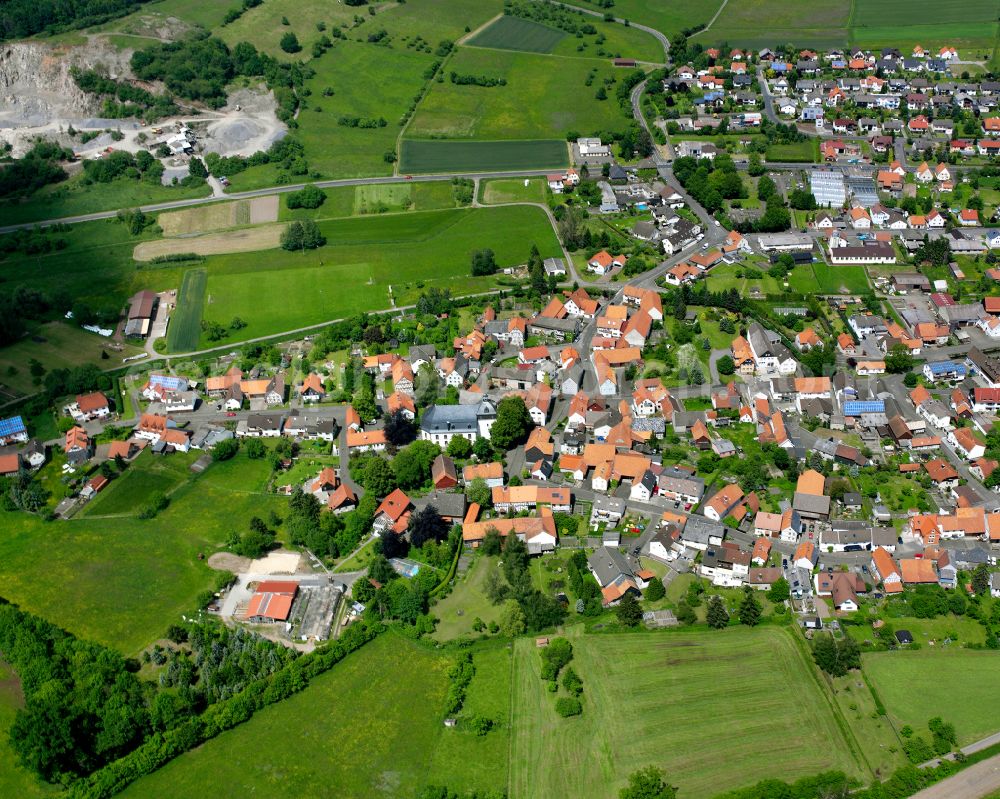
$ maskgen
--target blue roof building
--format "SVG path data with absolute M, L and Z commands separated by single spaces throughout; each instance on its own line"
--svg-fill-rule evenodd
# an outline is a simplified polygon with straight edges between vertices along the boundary
M 28 436 L 27 429 L 21 416 L 14 416 L 6 419 L 0 420 L 0 445 L 7 444 L 18 441 L 28 441 Z
M 923 370 L 925 376 L 930 380 L 936 381 L 943 380 L 960 380 L 965 378 L 968 374 L 968 370 L 965 364 L 949 360 L 930 363 L 925 363 Z

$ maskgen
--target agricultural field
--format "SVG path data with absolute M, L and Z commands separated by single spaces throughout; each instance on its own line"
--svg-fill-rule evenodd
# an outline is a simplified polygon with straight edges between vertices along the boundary
M 405 4 L 387 3 L 386 13 L 376 17 L 377 24 L 391 35 L 393 47 L 403 43 L 409 48 L 418 38 L 435 46 L 442 39 L 457 41 L 467 32 L 476 30 L 503 10 L 502 0 L 407 0 Z
M 664 33 L 669 37 L 697 24 L 705 24 L 710 20 L 722 4 L 722 0 L 677 0 L 667 3 L 662 0 L 615 0 L 614 6 L 610 10 L 615 16 L 652 27 Z M 603 15 L 607 10 L 592 0 L 568 0 L 569 4 L 599 12 Z
M 309 62 L 316 73 L 304 86 L 311 94 L 299 115 L 296 135 L 305 146 L 310 167 L 327 179 L 392 174 L 392 163 L 385 161 L 385 154 L 394 152 L 400 131 L 400 120 L 426 82 L 423 74 L 436 58 L 432 54 L 351 41 L 339 42 L 321 58 Z M 343 116 L 386 121 L 386 126 L 373 128 L 347 127 L 337 122 Z
M 545 203 L 547 193 L 547 184 L 543 178 L 511 178 L 509 179 L 495 179 L 483 182 L 481 192 L 481 202 L 488 204 L 497 204 L 523 202 Z
M 207 205 L 176 211 L 161 213 L 156 220 L 166 237 L 181 236 L 215 231 L 252 224 L 258 224 L 277 221 L 279 200 L 278 195 Z
M 619 24 L 605 22 L 599 18 L 581 16 L 579 21 L 592 25 L 603 39 L 603 44 L 597 44 L 597 36 L 586 36 L 578 38 L 556 27 L 515 16 L 504 15 L 461 43 L 475 47 L 528 52 L 571 57 L 630 57 L 641 61 L 663 63 L 663 49 L 659 42 L 646 32 Z
M 996 42 L 997 26 L 997 6 L 993 0 L 972 0 L 968 2 L 953 0 L 905 2 L 901 0 L 857 0 L 851 20 L 851 44 L 868 47 L 894 46 L 908 49 L 917 43 L 930 50 L 945 44 L 955 45 L 964 59 L 988 58 Z
M 459 209 L 372 216 L 320 221 L 319 226 L 329 243 L 318 250 L 295 253 L 275 252 L 245 253 L 213 257 L 205 263 L 208 273 L 204 317 L 225 326 L 237 315 L 249 325 L 238 333 L 240 339 L 263 336 L 347 316 L 365 310 L 375 310 L 413 303 L 430 286 L 462 294 L 487 290 L 496 284 L 492 279 L 470 277 L 470 253 L 477 248 L 492 247 L 501 266 L 525 263 L 531 244 L 537 244 L 544 258 L 559 255 L 559 244 L 544 212 L 528 206 L 486 209 Z M 284 296 L 295 301 L 261 304 L 260 296 Z
M 791 42 L 797 46 L 828 47 L 843 46 L 847 44 L 852 5 L 851 0 L 800 0 L 790 3 L 779 0 L 735 0 L 727 5 L 709 31 L 697 37 L 705 43 L 725 41 L 734 46 L 757 48 Z
M 208 273 L 203 269 L 188 269 L 185 273 L 180 289 L 177 293 L 177 304 L 167 329 L 167 349 L 171 352 L 187 352 L 198 349 L 198 340 L 201 336 L 201 313 L 205 303 L 205 286 L 208 281 Z
M 817 146 L 811 138 L 804 141 L 785 144 L 774 144 L 768 145 L 765 157 L 767 161 L 806 163 L 811 163 L 817 160 Z
M 412 194 L 411 185 L 405 184 L 373 184 L 355 187 L 355 193 L 353 215 L 360 215 L 382 213 L 389 211 L 401 211 L 409 209 L 412 204 Z
M 31 331 L 30 335 L 16 343 L 0 349 L 0 393 L 28 394 L 38 390 L 28 366 L 29 360 L 33 358 L 39 361 L 47 371 L 59 368 L 67 368 L 91 362 L 102 368 L 111 368 L 120 364 L 122 358 L 140 352 L 139 348 L 127 346 L 121 351 L 112 350 L 107 339 L 63 322 L 50 322 L 40 325 Z M 108 359 L 102 358 L 102 352 L 107 352 Z
M 132 656 L 164 633 L 165 628 L 183 613 L 193 611 L 197 594 L 214 586 L 215 574 L 200 557 L 221 549 L 232 531 L 246 529 L 252 516 L 266 517 L 271 509 L 283 515 L 286 500 L 262 492 L 270 468 L 266 460 L 250 460 L 239 454 L 233 460 L 211 465 L 202 475 L 192 475 L 170 495 L 170 505 L 153 519 L 139 520 L 132 515 L 97 518 L 80 517 L 54 524 L 26 514 L 0 511 L 0 580 L 5 598 L 82 637 L 87 637 Z M 100 500 L 115 508 L 124 505 L 114 495 L 122 487 L 130 501 L 134 497 L 128 481 L 110 485 Z M 198 454 L 174 453 L 182 465 L 191 463 Z
M 318 678 L 304 691 L 258 713 L 254 718 L 180 757 L 127 789 L 122 797 L 142 797 L 167 794 L 178 797 L 202 796 L 206 784 L 216 785 L 215 794 L 220 797 L 285 797 L 292 795 L 362 799 L 373 797 L 415 798 L 426 784 L 446 784 L 454 791 L 501 789 L 505 783 L 506 738 L 502 729 L 481 737 L 460 728 L 446 730 L 442 723 L 448 681 L 446 672 L 454 658 L 420 643 L 389 632 L 375 639 Z M 504 719 L 509 692 L 493 690 L 494 683 L 475 678 L 468 692 L 470 712 L 490 713 Z M 486 656 L 475 655 L 485 675 L 502 679 L 504 648 Z M 261 739 L 270 742 L 264 750 L 259 745 Z M 294 726 L 296 735 L 286 734 Z
M 491 140 L 565 138 L 569 131 L 590 132 L 622 129 L 631 119 L 615 100 L 613 83 L 607 87 L 608 99 L 598 101 L 594 95 L 605 78 L 615 80 L 623 74 L 604 60 L 576 58 L 560 60 L 555 66 L 551 57 L 532 53 L 461 47 L 447 65 L 446 72 L 506 79 L 507 85 L 490 87 L 452 84 L 448 79 L 441 83 L 434 82 L 405 131 L 406 138 L 445 138 Z M 592 75 L 592 83 L 587 87 L 586 80 Z
M 527 141 L 456 141 L 403 139 L 401 143 L 400 171 L 407 173 L 433 173 L 466 172 L 475 170 L 492 171 L 510 171 L 565 167 L 568 162 L 568 148 L 565 140 L 556 139 Z
M 0 661 L 0 795 L 22 799 L 52 796 L 56 795 L 56 789 L 43 783 L 28 771 L 18 765 L 17 758 L 8 741 L 8 735 L 17 711 L 23 704 L 23 696 L 18 678 L 4 662 Z
M 280 247 L 280 237 L 285 228 L 284 223 L 258 226 L 223 232 L 213 233 L 187 238 L 170 238 L 144 242 L 136 245 L 132 257 L 137 261 L 150 261 L 156 257 L 191 253 L 203 256 L 233 253 L 252 252 Z
M 924 730 L 925 736 L 927 720 L 938 715 L 955 725 L 959 744 L 963 746 L 1000 730 L 995 710 L 1000 691 L 1000 656 L 996 652 L 949 648 L 938 650 L 926 646 L 918 651 L 906 651 L 871 653 L 863 655 L 863 667 L 897 728 L 907 724 L 917 731 Z M 927 680 L 927 674 L 948 675 L 945 680 Z M 905 629 L 907 620 L 895 620 L 896 629 Z
M 516 641 L 514 659 L 514 709 L 511 755 L 511 795 L 519 799 L 614 795 L 631 771 L 651 763 L 664 768 L 684 796 L 708 796 L 773 775 L 773 763 L 760 752 L 770 751 L 776 741 L 782 741 L 782 777 L 789 780 L 825 769 L 839 769 L 859 777 L 862 771 L 840 729 L 830 701 L 805 655 L 787 631 L 774 627 L 708 633 L 655 635 L 609 634 L 570 637 L 574 646 L 573 665 L 584 683 L 583 716 L 565 721 L 554 712 L 553 700 L 539 676 L 540 660 L 532 640 Z M 734 712 L 726 685 L 742 685 L 740 710 Z
M 519 17 L 503 15 L 491 23 L 485 28 L 464 42 L 467 46 L 521 51 L 537 53 L 551 53 L 557 44 L 568 35 L 565 31 Z

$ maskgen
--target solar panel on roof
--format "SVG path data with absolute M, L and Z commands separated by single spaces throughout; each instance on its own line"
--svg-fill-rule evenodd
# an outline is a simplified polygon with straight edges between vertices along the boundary
M 867 401 L 849 401 L 844 403 L 844 412 L 845 416 L 855 416 L 867 413 L 882 413 L 886 410 L 884 401 L 869 400 Z
M 21 416 L 15 416 L 7 419 L 0 420 L 0 436 L 6 436 L 26 432 L 26 428 Z
M 150 375 L 149 381 L 151 385 L 158 386 L 168 390 L 178 391 L 186 388 L 187 384 L 186 378 L 167 375 Z

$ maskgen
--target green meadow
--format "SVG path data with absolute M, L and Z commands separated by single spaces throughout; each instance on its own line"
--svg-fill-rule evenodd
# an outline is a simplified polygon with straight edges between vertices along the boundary
M 433 287 L 463 294 L 487 290 L 495 285 L 493 278 L 473 278 L 470 274 L 470 257 L 474 249 L 492 248 L 501 267 L 524 263 L 534 243 L 545 257 L 559 255 L 559 244 L 544 212 L 527 206 L 486 209 L 458 209 L 378 215 L 320 221 L 319 225 L 328 243 L 318 250 L 296 253 L 273 251 L 214 256 L 205 260 L 208 273 L 204 318 L 226 325 L 236 315 L 248 323 L 238 334 L 239 339 L 254 338 L 345 317 L 363 310 L 379 310 L 414 303 L 421 292 Z M 260 297 L 284 297 L 287 301 L 262 303 Z

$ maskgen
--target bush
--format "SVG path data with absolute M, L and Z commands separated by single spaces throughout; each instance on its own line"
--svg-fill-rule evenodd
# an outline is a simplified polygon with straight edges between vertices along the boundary
M 564 718 L 582 714 L 582 706 L 579 700 L 574 697 L 561 697 L 556 700 L 555 706 L 556 712 Z
M 302 189 L 287 195 L 286 204 L 288 209 L 295 209 L 299 208 L 314 209 L 322 205 L 326 198 L 325 192 L 314 185 L 307 185 Z
M 280 40 L 279 45 L 284 52 L 292 54 L 302 51 L 302 47 L 294 33 L 289 31 L 282 36 Z

